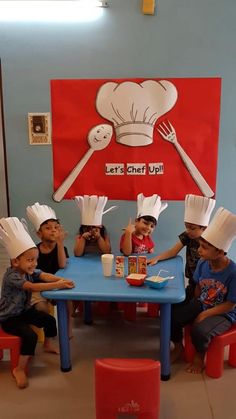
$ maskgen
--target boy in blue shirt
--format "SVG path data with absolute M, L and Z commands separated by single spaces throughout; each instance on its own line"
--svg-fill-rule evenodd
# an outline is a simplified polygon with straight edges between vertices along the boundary
M 196 352 L 193 362 L 187 367 L 187 372 L 194 373 L 201 373 L 204 367 L 204 357 L 212 338 L 227 331 L 236 320 L 236 265 L 232 260 L 227 257 L 227 252 L 236 236 L 236 216 L 221 206 L 216 213 L 212 221 L 204 232 L 199 240 L 199 248 L 198 250 L 200 258 L 193 277 L 196 285 L 194 298 L 184 305 L 180 305 L 172 312 L 171 327 L 171 339 L 175 346 L 171 356 L 173 362 L 182 354 L 183 348 L 182 342 L 183 334 L 182 328 L 189 323 L 193 323 L 191 334 L 192 342 L 196 350 Z
M 59 353 L 52 343 L 52 338 L 56 336 L 57 332 L 55 318 L 49 314 L 45 312 L 37 310 L 30 305 L 31 293 L 35 291 L 43 291 L 55 289 L 65 289 L 74 287 L 73 281 L 64 279 L 60 277 L 47 273 L 35 269 L 37 264 L 38 250 L 34 242 L 24 228 L 23 224 L 16 217 L 0 218 L 0 240 L 6 248 L 11 260 L 11 265 L 7 270 L 4 276 L 2 284 L 0 303 L 0 321 L 2 329 L 7 333 L 21 337 L 21 344 L 19 362 L 12 372 L 18 387 L 22 389 L 28 387 L 28 379 L 25 373 L 29 360 L 35 353 L 35 349 L 37 342 L 37 334 L 32 330 L 31 325 L 44 328 L 45 337 L 44 348 L 47 352 Z

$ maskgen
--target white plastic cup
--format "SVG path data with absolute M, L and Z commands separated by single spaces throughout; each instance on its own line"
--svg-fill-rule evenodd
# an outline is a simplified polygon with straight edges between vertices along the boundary
M 112 271 L 113 265 L 114 255 L 112 254 L 103 254 L 102 256 L 101 254 L 101 259 L 102 263 L 103 271 L 104 276 L 109 277 L 112 275 Z

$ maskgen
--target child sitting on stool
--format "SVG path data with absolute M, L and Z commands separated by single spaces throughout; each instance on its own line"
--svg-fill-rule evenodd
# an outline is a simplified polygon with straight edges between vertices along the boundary
M 30 305 L 31 296 L 31 292 L 36 291 L 45 291 L 55 289 L 74 288 L 73 281 L 64 279 L 60 277 L 47 273 L 35 269 L 37 264 L 38 250 L 35 244 L 25 229 L 22 223 L 15 217 L 10 217 L 0 219 L 0 239 L 5 247 L 11 260 L 11 267 L 8 268 L 3 278 L 0 303 L 0 321 L 2 329 L 7 333 L 21 337 L 21 344 L 19 361 L 17 367 L 13 369 L 13 375 L 16 381 L 18 388 L 24 388 L 28 386 L 28 380 L 25 373 L 29 360 L 35 353 L 35 349 L 37 342 L 37 335 L 30 326 L 33 325 L 44 329 L 45 336 L 44 347 L 45 351 L 55 353 L 59 353 L 58 349 L 53 345 L 52 340 L 57 334 L 56 321 L 54 317 L 43 311 L 36 310 L 35 307 Z
M 120 251 L 126 256 L 133 254 L 142 254 L 153 253 L 155 244 L 152 240 L 151 235 L 157 224 L 159 216 L 167 207 L 168 203 L 162 203 L 160 197 L 156 194 L 146 198 L 141 192 L 137 197 L 137 216 L 135 220 L 135 224 L 132 224 L 131 219 L 125 230 L 125 231 L 120 240 Z M 128 320 L 134 318 L 136 307 L 135 303 L 125 303 L 124 306 L 125 318 Z M 158 304 L 148 304 L 148 313 L 154 312 L 154 314 L 158 312 Z
M 111 247 L 110 240 L 105 227 L 102 223 L 102 216 L 117 207 L 115 205 L 104 211 L 104 208 L 108 200 L 107 196 L 86 195 L 84 196 L 76 196 L 75 201 L 80 211 L 81 219 L 81 223 L 79 233 L 76 237 L 74 248 L 74 255 L 78 257 L 88 253 L 99 254 L 107 254 L 111 253 Z M 84 321 L 87 325 L 92 323 L 92 317 L 90 303 L 86 302 L 87 313 L 84 317 Z M 79 302 L 75 301 L 73 303 L 73 311 L 72 316 L 76 315 L 79 306 Z
M 231 325 L 236 322 L 236 264 L 226 256 L 232 242 L 236 237 L 236 216 L 222 207 L 219 208 L 210 224 L 202 234 L 199 240 L 199 247 L 198 251 L 201 258 L 198 263 L 193 278 L 196 284 L 195 291 L 195 297 L 186 304 L 177 304 L 175 310 L 172 310 L 171 323 L 171 339 L 175 346 L 171 356 L 173 362 L 182 354 L 183 348 L 182 342 L 183 334 L 183 327 L 192 322 L 191 338 L 196 351 L 196 353 L 192 364 L 188 366 L 187 372 L 194 373 L 201 373 L 204 367 L 204 357 L 211 340 L 214 336 L 219 335 L 230 329 Z
M 37 268 L 49 273 L 55 274 L 58 270 L 66 267 L 68 257 L 69 257 L 67 249 L 64 245 L 64 242 L 66 234 L 58 219 L 54 210 L 50 207 L 46 205 L 42 205 L 37 202 L 35 204 L 26 208 L 27 216 L 34 226 L 36 232 L 41 241 L 37 245 L 39 253 L 37 264 Z M 31 304 L 38 310 L 49 312 L 49 301 L 42 296 L 40 292 L 33 292 L 32 295 Z M 68 317 L 68 331 L 70 339 L 73 336 L 70 316 L 72 309 L 72 304 L 69 300 L 67 303 Z
M 154 265 L 159 261 L 175 257 L 186 245 L 186 253 L 185 276 L 188 280 L 188 284 L 186 290 L 186 298 L 184 302 L 189 301 L 194 295 L 195 283 L 193 279 L 193 275 L 200 257 L 198 253 L 199 241 L 200 236 L 206 228 L 208 226 L 211 214 L 215 206 L 215 200 L 210 198 L 190 194 L 185 196 L 185 206 L 184 221 L 186 230 L 179 235 L 179 239 L 174 246 L 153 258 L 148 260 L 148 265 Z

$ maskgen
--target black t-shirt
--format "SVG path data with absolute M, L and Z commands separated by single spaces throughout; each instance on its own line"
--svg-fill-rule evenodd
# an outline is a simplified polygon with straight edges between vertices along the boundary
M 39 255 L 38 259 L 37 268 L 43 271 L 44 272 L 54 274 L 60 269 L 58 262 L 57 249 L 57 244 L 55 247 L 50 253 L 42 253 L 40 250 L 40 242 L 37 246 L 39 251 Z M 65 253 L 68 259 L 69 255 L 66 247 L 64 247 Z
M 186 232 L 184 232 L 178 236 L 183 246 L 186 246 L 186 260 L 185 271 L 185 275 L 189 280 L 190 283 L 193 282 L 193 275 L 197 265 L 197 263 L 200 258 L 199 253 L 198 255 L 199 242 L 198 240 L 189 238 Z

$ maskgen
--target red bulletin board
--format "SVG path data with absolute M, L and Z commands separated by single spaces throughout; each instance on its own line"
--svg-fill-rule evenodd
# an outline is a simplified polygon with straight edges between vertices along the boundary
M 70 199 L 77 195 L 106 195 L 109 199 L 128 200 L 136 200 L 137 194 L 141 192 L 147 197 L 157 192 L 163 200 L 183 200 L 187 193 L 210 196 L 214 196 L 216 184 L 218 143 L 220 112 L 221 78 L 153 78 L 151 79 L 109 79 L 51 80 L 52 133 L 54 177 L 54 192 L 56 192 L 90 148 L 88 141 L 88 135 L 92 128 L 100 124 L 109 125 L 112 132 L 111 142 L 104 149 L 94 151 L 81 171 L 72 184 L 64 188 L 63 196 L 54 200 Z M 177 91 L 177 98 L 174 102 L 172 107 L 161 115 L 157 114 L 157 119 L 153 125 L 153 134 L 151 143 L 146 145 L 130 146 L 117 142 L 118 136 L 113 123 L 115 118 L 108 119 L 102 115 L 98 106 L 98 94 L 106 83 L 114 83 L 114 91 L 126 82 L 132 82 L 132 87 L 142 88 L 146 81 L 156 82 L 165 87 L 165 83 L 171 83 Z M 123 119 L 122 106 L 126 107 L 126 115 L 130 106 L 130 118 L 134 118 L 136 99 L 145 111 L 150 108 L 150 104 L 145 102 L 148 98 L 143 94 L 137 99 L 132 98 L 127 89 L 127 97 L 120 100 L 120 108 L 115 109 L 116 115 Z M 174 128 L 178 144 L 166 140 L 162 137 L 172 133 Z M 109 95 L 105 99 L 107 106 L 111 105 L 111 99 Z M 212 193 L 207 193 L 207 187 Z M 199 184 L 199 175 L 202 179 Z M 130 122 L 124 121 L 124 125 Z

